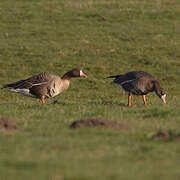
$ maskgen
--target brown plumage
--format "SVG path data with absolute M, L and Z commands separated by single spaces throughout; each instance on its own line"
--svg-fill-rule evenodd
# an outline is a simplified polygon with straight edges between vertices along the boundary
M 128 106 L 132 106 L 131 103 L 131 94 L 137 95 L 141 95 L 143 99 L 144 104 L 146 104 L 146 99 L 145 95 L 149 93 L 154 91 L 159 98 L 165 103 L 166 103 L 165 97 L 166 95 L 163 89 L 161 88 L 159 83 L 153 76 L 146 72 L 142 71 L 131 71 L 133 72 L 129 72 L 123 75 L 110 76 L 106 78 L 114 78 L 113 82 L 118 85 L 119 85 L 121 89 L 128 93 Z
M 44 104 L 45 102 L 45 98 L 50 98 L 55 96 L 61 93 L 69 88 L 70 83 L 70 79 L 76 77 L 81 77 L 85 78 L 87 77 L 86 74 L 83 73 L 82 70 L 76 69 L 71 69 L 73 70 L 69 71 L 66 73 L 61 77 L 58 76 L 53 74 L 42 73 L 31 77 L 27 79 L 22 80 L 12 83 L 4 85 L 3 88 L 5 88 L 10 91 L 20 93 L 33 97 L 39 98 L 41 103 Z

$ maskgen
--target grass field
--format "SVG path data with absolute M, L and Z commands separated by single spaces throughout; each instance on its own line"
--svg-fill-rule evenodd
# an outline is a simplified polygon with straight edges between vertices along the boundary
M 169 141 L 157 140 L 149 140 L 150 136 L 160 130 L 170 130 L 175 133 L 180 133 L 180 24 L 180 5 L 178 0 L 67 0 L 20 0 L 16 1 L 10 0 L 0 0 L 0 85 L 8 83 L 43 72 L 54 73 L 60 75 L 75 67 L 81 68 L 88 75 L 88 79 L 72 79 L 70 89 L 59 96 L 47 100 L 47 104 L 41 105 L 37 99 L 29 98 L 19 94 L 10 93 L 3 90 L 0 91 L 0 116 L 14 119 L 18 127 L 18 131 L 12 132 L 0 131 L 0 179 L 5 180 L 44 179 L 59 180 L 63 179 L 72 180 L 89 180 L 94 179 L 111 180 L 180 180 L 180 144 L 178 140 Z M 109 79 L 103 77 L 127 72 L 134 70 L 143 70 L 155 75 L 167 93 L 167 102 L 165 106 L 154 93 L 147 95 L 148 106 L 144 106 L 141 97 L 133 96 L 133 108 L 127 108 L 127 95 L 116 86 L 111 84 Z M 74 130 L 68 128 L 72 122 L 83 118 L 98 118 L 121 123 L 129 127 L 130 131 L 120 131 L 102 128 L 82 128 Z M 58 103 L 54 104 L 55 99 Z

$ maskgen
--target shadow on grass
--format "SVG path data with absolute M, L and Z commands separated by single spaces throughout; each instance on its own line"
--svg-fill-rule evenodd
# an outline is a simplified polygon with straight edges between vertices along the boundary
M 123 103 L 119 102 L 111 101 L 87 101 L 89 102 L 80 103 L 82 104 L 97 105 L 117 105 L 125 107 L 127 107 L 127 105 Z M 52 104 L 68 105 L 70 104 L 74 105 L 72 104 L 77 104 L 77 102 L 69 102 L 71 101 L 67 102 L 64 102 L 55 100 L 55 101 L 52 102 Z
M 56 104 L 61 105 L 73 105 L 78 104 L 99 105 L 116 105 L 124 107 L 129 107 L 125 104 L 117 101 L 89 101 L 85 102 L 69 101 L 61 101 L 55 100 L 52 102 L 47 102 L 45 105 L 58 105 Z M 22 105 L 30 107 L 40 106 L 38 105 L 45 106 L 43 105 L 41 105 L 39 102 L 34 104 L 22 103 L 6 102 L 2 102 L 4 103 L 0 103 L 0 106 L 9 105 L 13 105 L 18 106 L 16 105 L 20 105 L 24 104 Z
M 168 116 L 168 115 L 172 114 L 172 111 L 168 110 L 163 110 L 155 108 L 156 109 L 153 109 L 146 113 L 143 117 L 146 118 L 161 118 L 159 117 L 164 118 Z
M 101 105 L 119 105 L 125 107 L 126 107 L 128 106 L 123 103 L 114 101 L 90 101 L 86 104 L 90 104 Z
M 14 168 L 19 169 L 30 169 L 38 167 L 36 166 L 38 165 L 34 162 L 29 161 L 28 163 L 27 161 L 21 162 L 16 161 L 18 162 L 14 161 L 15 162 L 8 162 L 10 161 L 4 163 L 5 166 Z

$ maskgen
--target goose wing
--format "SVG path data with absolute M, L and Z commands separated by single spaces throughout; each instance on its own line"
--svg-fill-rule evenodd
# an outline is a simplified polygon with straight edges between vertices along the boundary
M 138 79 L 140 78 L 135 75 L 133 74 L 135 73 L 128 73 L 124 75 L 109 76 L 108 78 L 116 78 L 113 81 L 113 82 L 121 87 L 121 89 L 125 91 L 126 92 L 136 94 L 142 94 L 141 89 L 139 89 L 138 84 Z
M 10 87 L 8 88 L 19 89 L 29 89 L 35 86 L 39 86 L 44 85 L 48 83 L 50 81 L 55 77 L 58 77 L 55 75 L 43 73 L 36 75 L 26 79 L 18 81 L 8 84 L 4 85 L 3 88 L 7 88 Z

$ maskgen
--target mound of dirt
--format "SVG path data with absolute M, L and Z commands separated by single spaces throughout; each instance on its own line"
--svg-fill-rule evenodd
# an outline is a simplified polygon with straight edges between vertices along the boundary
M 75 130 L 75 128 L 86 127 L 100 127 L 111 128 L 115 130 L 129 130 L 129 127 L 126 126 L 118 123 L 119 122 L 105 120 L 97 119 L 83 119 L 75 121 L 70 125 L 70 128 L 74 128 Z
M 17 130 L 18 129 L 16 124 L 14 120 L 9 118 L 2 118 L 4 117 L 0 118 L 0 130 L 13 131 Z
M 153 140 L 170 140 L 179 139 L 180 138 L 180 134 L 176 134 L 171 131 L 166 130 L 162 131 L 163 130 L 159 131 L 151 136 L 150 139 Z

